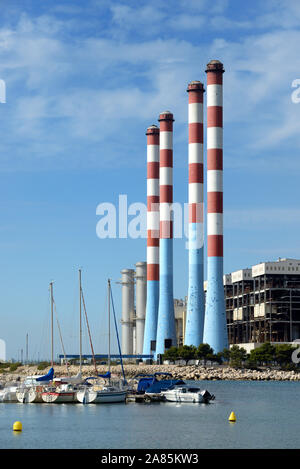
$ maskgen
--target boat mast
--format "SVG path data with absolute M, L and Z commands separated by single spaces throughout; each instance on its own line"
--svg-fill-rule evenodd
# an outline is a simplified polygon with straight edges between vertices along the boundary
M 53 359 L 54 354 L 53 349 L 54 336 L 53 327 L 53 282 L 50 282 L 50 289 L 51 307 L 51 367 L 53 367 L 54 360 Z
M 108 372 L 110 372 L 111 359 L 110 352 L 110 302 L 111 288 L 110 279 L 108 279 Z M 110 381 L 110 378 L 109 379 Z
M 26 363 L 27 365 L 29 361 L 28 354 L 28 332 L 26 335 Z
M 79 316 L 80 334 L 80 373 L 82 370 L 82 308 L 81 310 L 82 303 L 81 296 L 82 296 L 81 277 L 81 269 L 79 269 Z

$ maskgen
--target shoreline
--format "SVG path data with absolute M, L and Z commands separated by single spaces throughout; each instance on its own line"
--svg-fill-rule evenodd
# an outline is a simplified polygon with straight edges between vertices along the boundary
M 270 368 L 266 368 L 258 370 L 244 369 L 236 369 L 229 366 L 222 365 L 218 366 L 174 365 L 140 365 L 126 364 L 124 367 L 125 375 L 127 380 L 133 379 L 138 373 L 151 374 L 156 372 L 167 373 L 171 373 L 175 379 L 192 380 L 198 381 L 207 380 L 228 380 L 237 381 L 241 380 L 248 381 L 300 381 L 300 373 L 293 371 L 276 370 Z M 12 372 L 9 371 L 0 373 L 0 383 L 3 385 L 9 382 L 16 381 L 17 378 L 22 383 L 27 376 L 45 374 L 49 371 L 49 367 L 38 371 L 37 366 L 31 365 L 25 365 L 19 367 L 16 371 Z M 82 370 L 82 375 L 84 378 L 95 375 L 95 370 L 93 365 L 83 365 Z M 67 371 L 66 366 L 54 365 L 55 377 L 67 376 Z M 122 371 L 120 365 L 113 365 L 111 368 L 112 378 L 122 378 Z M 79 366 L 71 365 L 69 369 L 70 376 L 75 376 L 79 370 Z M 103 374 L 107 372 L 107 366 L 102 365 L 97 367 L 98 373 Z

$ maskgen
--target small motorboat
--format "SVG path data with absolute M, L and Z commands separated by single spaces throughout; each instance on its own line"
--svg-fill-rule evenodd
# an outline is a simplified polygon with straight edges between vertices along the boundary
M 215 396 L 211 394 L 206 390 L 201 390 L 199 387 L 186 385 L 184 386 L 175 386 L 169 389 L 161 391 L 161 393 L 165 398 L 165 400 L 171 402 L 204 403 L 206 404 L 215 399 Z
M 145 394 L 143 393 L 152 394 L 158 394 L 165 390 L 166 390 L 175 386 L 181 385 L 185 385 L 184 381 L 180 379 L 174 379 L 171 373 L 157 372 L 153 374 L 140 374 L 136 375 L 134 379 L 138 379 L 137 387 L 136 392 L 139 394 Z

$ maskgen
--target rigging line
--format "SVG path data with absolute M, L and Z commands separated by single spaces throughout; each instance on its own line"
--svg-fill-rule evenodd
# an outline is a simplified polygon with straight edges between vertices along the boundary
M 120 358 L 121 365 L 123 377 L 124 379 L 124 384 L 127 384 L 127 381 L 126 381 L 124 369 L 122 357 L 120 344 L 118 331 L 117 327 L 116 316 L 115 311 L 113 298 L 112 293 L 112 289 L 110 290 L 111 294 L 112 307 L 113 311 L 114 321 L 116 331 L 118 346 Z
M 93 346 L 92 341 L 89 324 L 87 314 L 84 297 L 82 287 L 81 290 L 81 294 L 84 311 L 85 315 L 86 321 L 89 337 L 90 343 L 93 359 L 95 370 L 96 374 L 98 374 L 96 363 L 96 361 Z
M 54 300 L 53 298 L 53 300 L 55 315 L 56 319 L 59 333 L 61 344 L 63 352 L 66 365 L 67 371 L 68 376 L 70 376 L 69 368 L 68 363 L 66 356 L 64 345 L 63 341 L 62 336 L 60 325 L 58 318 L 57 310 L 56 308 L 56 304 Z

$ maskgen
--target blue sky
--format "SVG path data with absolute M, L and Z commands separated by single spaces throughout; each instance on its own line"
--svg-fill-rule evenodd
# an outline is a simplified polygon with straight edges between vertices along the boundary
M 157 121 L 159 112 L 169 108 L 174 114 L 174 201 L 187 203 L 187 83 L 192 80 L 206 81 L 204 70 L 208 61 L 216 57 L 224 63 L 224 158 L 225 272 L 281 257 L 300 257 L 299 229 L 300 105 L 292 102 L 292 81 L 300 77 L 300 58 L 298 48 L 300 41 L 300 2 L 285 0 L 240 2 L 239 0 L 117 1 L 98 0 L 66 1 L 2 0 L 0 23 L 0 78 L 6 82 L 6 104 L 0 103 L 0 165 L 1 253 L 0 288 L 1 336 L 7 343 L 7 356 L 16 358 L 21 348 L 25 348 L 25 335 L 29 334 L 29 353 L 32 358 L 49 356 L 49 312 L 48 283 L 55 280 L 54 293 L 67 352 L 78 352 L 77 287 L 78 268 L 82 267 L 87 308 L 96 351 L 107 351 L 106 282 L 109 275 L 115 283 L 120 279 L 120 270 L 146 258 L 145 239 L 101 240 L 96 236 L 96 206 L 102 202 L 118 203 L 118 194 L 128 194 L 128 202 L 146 202 L 146 172 L 145 129 Z M 187 253 L 184 240 L 175 240 L 174 245 L 174 289 L 176 297 L 183 297 L 187 290 Z M 120 286 L 112 283 L 116 304 L 120 315 Z M 56 352 L 61 351 L 56 333 Z M 89 352 L 86 335 L 83 347 Z

